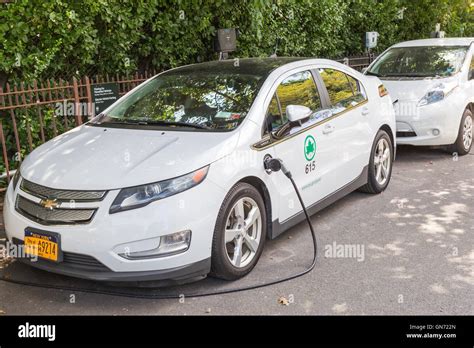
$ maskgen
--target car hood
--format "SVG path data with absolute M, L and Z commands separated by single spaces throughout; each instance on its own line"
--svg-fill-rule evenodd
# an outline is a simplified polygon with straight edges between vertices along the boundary
M 238 139 L 238 132 L 227 133 L 191 131 L 168 131 L 132 129 L 107 128 L 83 125 L 59 136 L 37 148 L 25 159 L 21 167 L 21 173 L 23 178 L 38 184 L 59 189 L 92 190 L 108 190 L 145 184 L 175 177 L 191 172 L 209 164 L 229 154 L 236 146 Z
M 434 89 L 442 89 L 446 91 L 449 91 L 457 85 L 457 78 L 444 78 L 442 79 L 396 79 L 398 80 L 390 79 L 383 79 L 382 81 L 391 95 L 393 101 L 398 100 L 401 102 L 407 101 L 416 102 L 420 101 L 428 92 Z

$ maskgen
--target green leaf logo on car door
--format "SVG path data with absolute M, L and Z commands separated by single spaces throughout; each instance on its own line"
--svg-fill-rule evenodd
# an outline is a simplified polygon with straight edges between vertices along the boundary
M 304 145 L 304 154 L 307 161 L 311 161 L 315 157 L 316 151 L 316 142 L 313 136 L 309 135 L 305 138 Z

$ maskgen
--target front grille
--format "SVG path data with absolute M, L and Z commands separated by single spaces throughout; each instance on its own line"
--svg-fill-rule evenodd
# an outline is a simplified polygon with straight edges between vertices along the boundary
M 61 207 L 49 209 L 19 194 L 16 203 L 16 210 L 21 214 L 28 218 L 45 225 L 62 224 L 82 224 L 89 223 L 92 219 L 97 209 L 96 207 L 88 208 L 61 208 Z M 67 190 L 56 189 L 40 185 L 24 179 L 23 178 L 20 187 L 21 191 L 25 192 L 42 200 L 51 200 L 57 203 L 68 202 L 80 203 L 83 202 L 98 202 L 103 200 L 108 191 L 89 191 Z
M 78 269 L 86 271 L 95 272 L 107 272 L 111 271 L 109 268 L 93 257 L 91 256 L 69 252 L 63 252 L 63 261 L 58 263 L 50 262 L 52 261 L 38 259 L 36 262 L 49 264 L 48 267 L 53 265 L 59 268 L 71 268 Z M 14 244 L 18 245 L 22 245 L 24 244 L 23 240 L 13 238 L 12 240 Z M 28 259 L 23 259 L 21 260 L 32 262 Z
M 400 131 L 396 133 L 396 136 L 400 138 L 405 137 L 415 137 L 418 135 L 415 132 L 411 131 Z
M 72 201 L 81 202 L 99 201 L 103 199 L 108 191 L 87 191 L 67 190 L 63 190 L 55 189 L 43 186 L 23 179 L 21 185 L 21 189 L 26 192 L 37 197 L 44 199 L 49 199 L 53 198 L 59 201 Z
M 39 223 L 48 225 L 49 224 L 70 224 L 87 223 L 91 221 L 97 209 L 64 209 L 62 208 L 48 209 L 18 194 L 16 204 L 16 210 L 21 214 Z

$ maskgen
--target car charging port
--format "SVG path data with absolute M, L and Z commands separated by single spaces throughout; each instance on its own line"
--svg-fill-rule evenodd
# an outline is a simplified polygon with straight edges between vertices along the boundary
M 315 267 L 317 254 L 317 242 L 315 233 L 311 222 L 310 217 L 303 200 L 298 188 L 293 178 L 291 173 L 285 166 L 282 160 L 277 158 L 273 158 L 268 154 L 264 159 L 264 167 L 267 173 L 282 171 L 285 176 L 290 180 L 300 203 L 302 207 L 307 222 L 309 226 L 312 238 L 314 249 L 314 255 L 313 262 L 306 272 L 309 272 Z

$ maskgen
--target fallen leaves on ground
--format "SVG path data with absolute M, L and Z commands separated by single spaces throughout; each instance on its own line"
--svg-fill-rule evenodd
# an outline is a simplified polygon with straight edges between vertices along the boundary
M 12 257 L 8 257 L 2 258 L 2 255 L 0 255 L 0 269 L 8 267 L 8 265 L 14 262 L 14 259 Z

